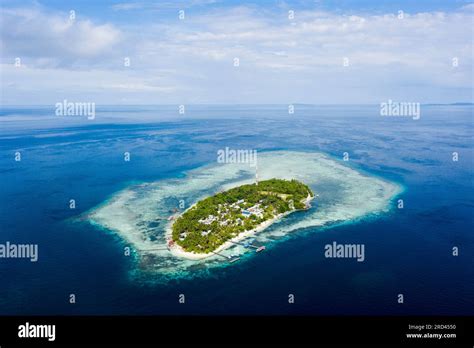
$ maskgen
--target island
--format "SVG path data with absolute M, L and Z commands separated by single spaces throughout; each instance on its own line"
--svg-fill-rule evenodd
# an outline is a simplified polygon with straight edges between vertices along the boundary
M 174 221 L 168 234 L 168 248 L 175 254 L 192 259 L 199 259 L 214 255 L 217 252 L 232 246 L 234 242 L 238 241 L 264 229 L 280 218 L 293 212 L 310 208 L 310 202 L 314 197 L 314 193 L 307 185 L 296 180 L 287 180 L 275 178 L 251 184 L 245 184 L 214 195 L 201 200 L 188 209 Z

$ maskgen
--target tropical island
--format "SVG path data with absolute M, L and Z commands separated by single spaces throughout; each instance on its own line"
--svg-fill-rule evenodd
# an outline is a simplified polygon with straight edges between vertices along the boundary
M 308 186 L 296 180 L 271 179 L 251 184 L 247 184 L 233 188 L 206 198 L 196 203 L 175 220 L 169 233 L 168 246 L 170 250 L 182 256 L 196 259 L 211 256 L 219 250 L 223 250 L 232 245 L 231 242 L 246 237 L 267 227 L 283 216 L 295 211 L 309 209 L 309 202 L 314 198 L 314 194 Z

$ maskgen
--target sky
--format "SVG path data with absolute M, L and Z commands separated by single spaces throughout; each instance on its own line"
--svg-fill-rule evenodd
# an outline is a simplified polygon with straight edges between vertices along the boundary
M 102 1 L 24 1 L 1 0 L 0 82 L 1 86 L 1 105 L 53 105 L 64 100 L 108 105 L 137 104 L 377 104 L 389 100 L 404 102 L 435 103 L 473 102 L 474 4 L 470 1 L 421 0 L 415 1 L 362 0 L 304 1 L 237 1 L 201 0 L 150 1 L 146 0 Z

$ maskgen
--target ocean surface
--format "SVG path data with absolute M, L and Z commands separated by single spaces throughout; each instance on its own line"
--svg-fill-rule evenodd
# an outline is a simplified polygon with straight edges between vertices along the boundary
M 187 106 L 185 114 L 179 114 L 177 106 L 98 106 L 95 120 L 82 116 L 55 116 L 53 107 L 2 107 L 0 114 L 0 242 L 38 244 L 39 258 L 37 262 L 21 259 L 0 259 L 0 315 L 29 314 L 121 314 L 170 315 L 189 314 L 348 315 L 353 314 L 408 315 L 423 314 L 474 315 L 474 171 L 473 106 L 421 105 L 421 119 L 380 116 L 379 106 L 325 106 L 295 105 L 295 114 L 288 114 L 288 105 L 208 106 Z M 186 175 L 216 163 L 216 152 L 226 147 L 237 149 L 255 149 L 261 154 L 284 153 L 323 154 L 332 160 L 367 176 L 394 184 L 402 189 L 385 210 L 351 219 L 343 214 L 341 220 L 322 226 L 302 224 L 286 239 L 268 238 L 266 251 L 224 267 L 204 268 L 200 266 L 179 276 L 163 278 L 162 274 L 145 267 L 138 253 L 126 256 L 123 248 L 130 245 L 115 232 L 90 221 L 90 214 L 105 206 L 125 192 L 149 185 L 186 181 Z M 335 242 L 365 245 L 365 260 L 325 258 L 323 246 Z M 270 228 L 269 233 L 299 223 L 296 213 Z M 337 191 L 315 180 L 314 187 L 324 193 Z M 295 295 L 295 303 L 288 304 L 288 294 Z M 185 305 L 178 302 L 179 294 L 185 294 Z M 397 303 L 398 294 L 404 294 L 404 304 Z M 76 296 L 76 304 L 69 303 L 70 293 Z M 124 161 L 124 152 L 130 152 L 130 162 Z M 397 199 L 403 199 L 403 210 L 397 207 Z M 72 198 L 76 203 L 75 210 L 68 207 Z M 459 248 L 459 256 L 453 256 L 453 247 Z M 21 161 L 15 161 L 16 152 L 21 153 Z M 371 188 L 360 188 L 359 196 Z M 458 153 L 458 160 L 453 162 L 453 152 Z M 350 161 L 342 161 L 346 151 Z M 154 199 L 146 201 L 153 208 Z

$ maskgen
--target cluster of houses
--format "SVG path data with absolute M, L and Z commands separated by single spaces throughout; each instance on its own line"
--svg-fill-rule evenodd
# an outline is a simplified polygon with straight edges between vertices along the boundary
M 244 217 L 249 217 L 250 215 L 254 215 L 258 218 L 262 218 L 263 216 L 264 211 L 261 207 L 260 203 L 258 203 L 253 206 L 249 208 L 242 210 L 242 215 L 244 215 Z
M 203 219 L 198 220 L 198 222 L 207 225 L 211 225 L 215 221 L 219 221 L 219 225 L 225 226 L 232 222 L 232 221 L 225 217 L 229 213 L 229 208 L 235 211 L 239 211 L 246 218 L 251 217 L 249 216 L 254 215 L 258 218 L 263 218 L 264 209 L 262 208 L 260 202 L 251 207 L 244 209 L 240 205 L 246 202 L 242 199 L 236 202 L 229 205 L 224 204 L 219 204 L 218 207 L 217 215 L 210 215 Z M 235 222 L 238 225 L 243 225 L 243 219 L 237 218 Z M 208 232 L 201 232 L 206 234 L 207 236 Z
M 238 210 L 240 210 L 242 215 L 247 218 L 251 216 L 251 215 L 255 215 L 256 217 L 261 218 L 263 217 L 264 210 L 265 209 L 261 208 L 261 203 L 258 203 L 253 206 L 246 209 L 240 207 L 240 203 L 241 204 L 246 202 L 242 199 L 230 205 L 231 208 Z
M 210 225 L 213 222 L 217 220 L 217 216 L 211 215 L 210 214 L 207 218 L 198 220 L 198 222 L 206 225 Z
M 218 221 L 220 226 L 225 226 L 230 224 L 234 221 L 226 217 L 229 213 L 229 210 L 233 210 L 235 212 L 240 212 L 245 218 L 249 218 L 252 214 L 258 218 L 263 218 L 264 210 L 261 205 L 261 202 L 254 205 L 252 207 L 246 208 L 241 207 L 242 204 L 245 204 L 245 200 L 242 199 L 229 205 L 227 204 L 219 204 L 218 207 L 217 215 L 213 215 L 211 214 L 205 218 L 198 220 L 199 223 L 206 225 L 211 225 L 214 221 Z M 239 217 L 237 217 L 234 222 L 237 226 L 244 224 L 244 221 Z M 182 232 L 179 236 L 179 241 L 184 241 L 187 236 L 187 232 Z M 201 236 L 206 236 L 210 234 L 212 230 L 201 231 Z

